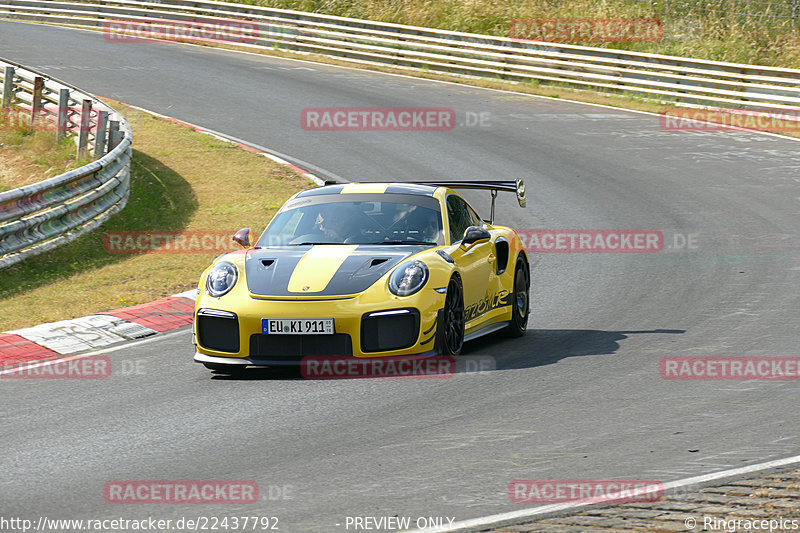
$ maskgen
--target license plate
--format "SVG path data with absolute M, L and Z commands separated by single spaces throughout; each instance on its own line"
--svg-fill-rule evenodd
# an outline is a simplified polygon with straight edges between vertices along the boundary
M 330 335 L 334 333 L 334 319 L 268 319 L 264 318 L 262 321 L 262 334 L 300 335 L 317 334 L 322 335 Z

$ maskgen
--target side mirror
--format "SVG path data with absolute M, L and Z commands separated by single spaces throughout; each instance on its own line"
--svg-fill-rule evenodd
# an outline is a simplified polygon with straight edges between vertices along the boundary
M 524 181 L 520 179 L 515 180 L 516 188 L 516 194 L 520 207 L 526 207 L 526 197 Z
M 477 226 L 469 226 L 465 231 L 464 236 L 462 240 L 462 245 L 471 245 L 478 242 L 491 240 L 491 236 L 490 232 L 483 227 Z
M 240 246 L 245 249 L 252 248 L 255 243 L 256 237 L 250 228 L 244 228 L 237 231 L 234 235 L 232 240 Z

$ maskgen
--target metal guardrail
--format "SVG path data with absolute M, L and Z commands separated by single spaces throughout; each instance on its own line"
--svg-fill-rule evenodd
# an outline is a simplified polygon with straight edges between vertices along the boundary
M 71 2 L 51 0 L 0 0 L 0 18 L 61 24 L 105 30 L 107 38 L 114 40 L 114 24 L 124 21 L 131 27 L 168 30 L 169 25 L 191 25 L 199 20 L 209 24 L 252 24 L 255 31 L 243 40 L 217 40 L 244 47 L 265 47 L 328 55 L 362 63 L 380 64 L 518 81 L 531 81 L 622 93 L 693 106 L 717 106 L 767 110 L 796 110 L 800 102 L 800 70 L 732 63 L 555 43 L 524 41 L 514 39 L 448 31 L 208 0 L 161 0 L 143 1 L 121 0 L 80 0 Z
M 6 60 L 0 60 L 3 110 L 7 113 L 25 113 L 32 127 L 41 126 L 56 131 L 59 136 L 76 132 L 79 154 L 86 155 L 91 151 L 98 159 L 76 169 L 31 185 L 0 193 L 0 269 L 10 266 L 28 257 L 67 243 L 97 226 L 124 207 L 128 199 L 132 133 L 129 125 L 116 111 L 83 91 Z

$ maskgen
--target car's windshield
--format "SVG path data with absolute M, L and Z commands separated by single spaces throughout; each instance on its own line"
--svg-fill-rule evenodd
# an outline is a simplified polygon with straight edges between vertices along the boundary
M 259 240 L 258 247 L 317 244 L 430 244 L 440 245 L 444 243 L 441 218 L 437 208 L 438 202 L 430 197 L 417 201 L 403 201 L 390 195 L 367 195 L 353 194 L 353 200 L 345 199 L 338 195 L 314 199 L 313 203 L 296 202 L 296 208 L 290 204 L 275 217 Z M 401 195 L 407 200 L 409 195 Z

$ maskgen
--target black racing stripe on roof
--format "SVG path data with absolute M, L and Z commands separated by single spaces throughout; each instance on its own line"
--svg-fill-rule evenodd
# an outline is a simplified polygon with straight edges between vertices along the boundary
M 320 187 L 307 190 L 300 192 L 295 198 L 330 194 L 340 194 L 345 186 L 343 183 L 339 185 L 333 185 Z
M 433 196 L 437 187 L 435 187 L 410 183 L 408 184 L 393 184 L 387 187 L 384 193 L 400 193 Z

